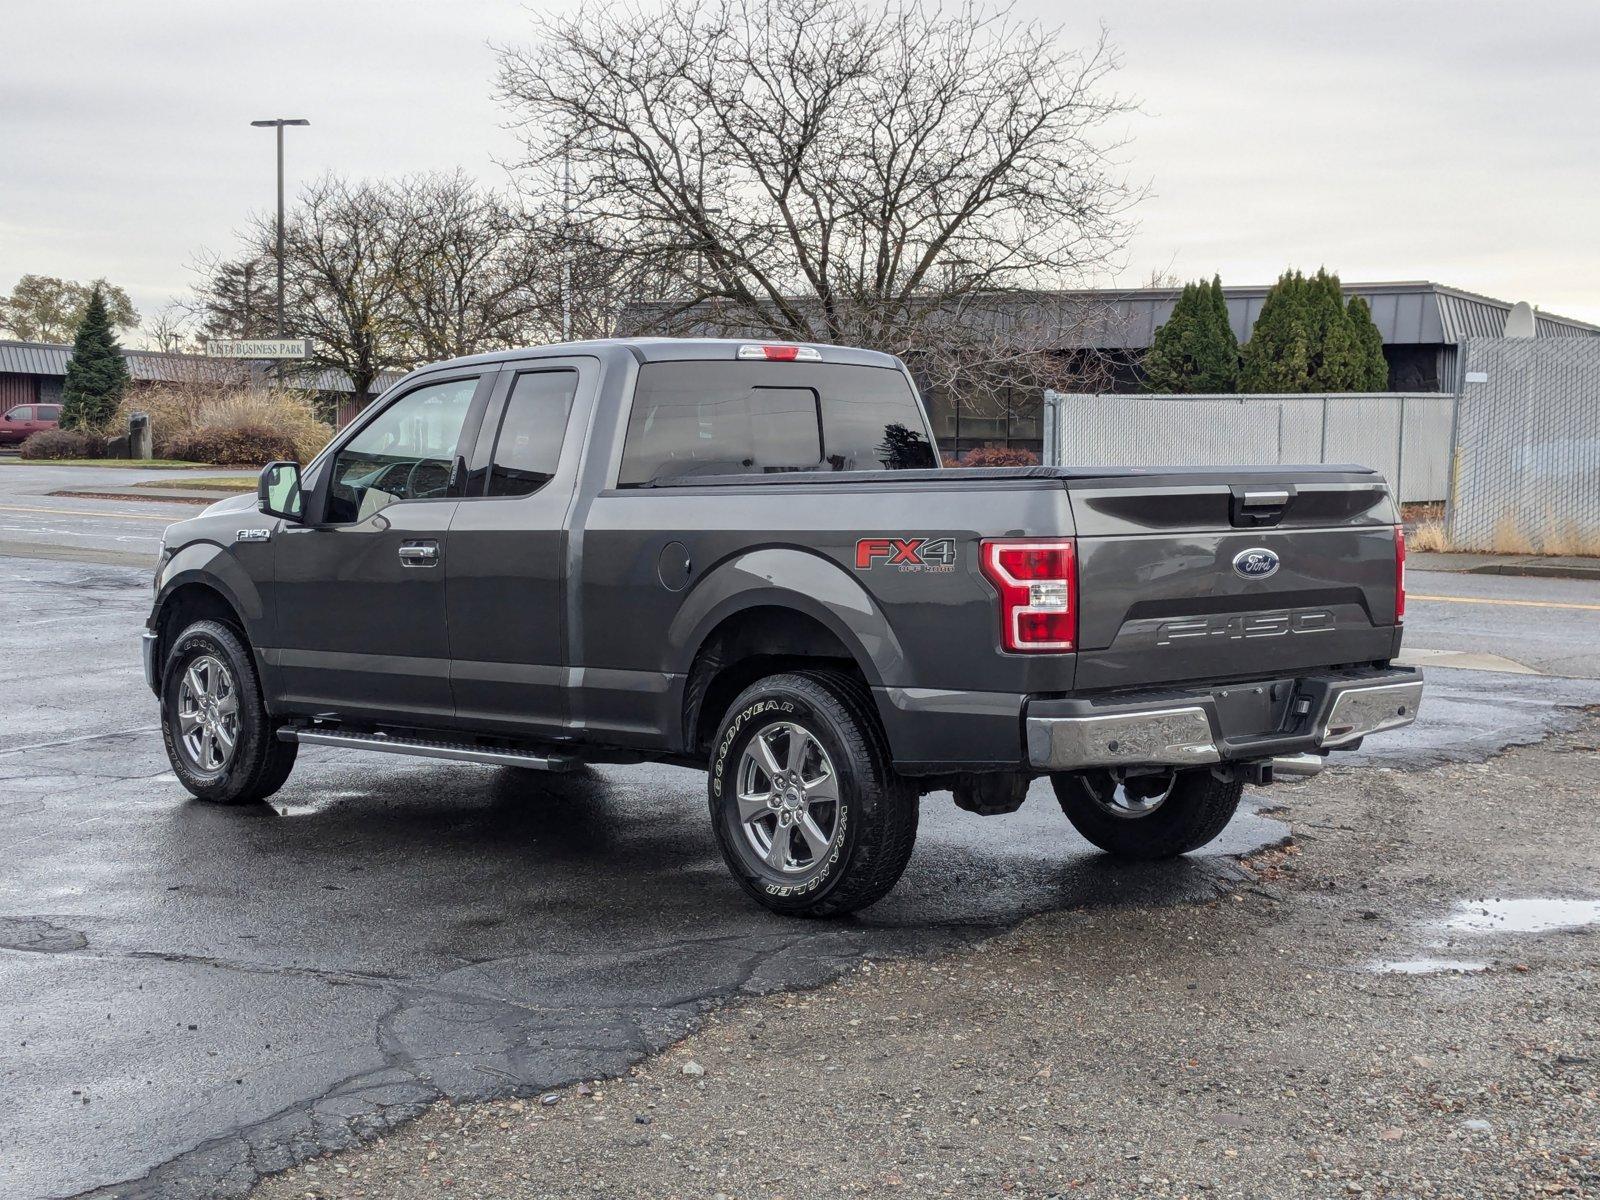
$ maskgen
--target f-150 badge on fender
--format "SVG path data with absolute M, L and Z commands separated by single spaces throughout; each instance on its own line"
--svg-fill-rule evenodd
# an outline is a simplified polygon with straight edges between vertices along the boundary
M 951 538 L 872 538 L 860 539 L 856 544 L 855 568 L 866 571 L 879 563 L 905 571 L 953 571 L 957 556 L 955 541 Z
M 252 528 L 236 530 L 236 542 L 262 542 L 270 540 L 271 534 L 270 528 Z

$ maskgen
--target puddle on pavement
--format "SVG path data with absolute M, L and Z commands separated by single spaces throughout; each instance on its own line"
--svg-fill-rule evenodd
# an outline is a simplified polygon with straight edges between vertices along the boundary
M 1496 932 L 1529 933 L 1578 928 L 1600 923 L 1600 901 L 1541 898 L 1521 899 L 1487 899 L 1462 902 L 1444 926 L 1454 932 L 1473 933 Z
M 1418 975 L 1439 974 L 1464 974 L 1480 972 L 1488 969 L 1488 963 L 1481 961 L 1468 961 L 1433 958 L 1420 958 L 1407 960 L 1376 960 L 1366 965 L 1368 970 L 1377 973 Z

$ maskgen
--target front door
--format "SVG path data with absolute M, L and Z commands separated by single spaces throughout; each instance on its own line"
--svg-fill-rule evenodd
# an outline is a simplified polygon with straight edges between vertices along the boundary
M 453 719 L 445 597 L 450 525 L 457 508 L 461 474 L 455 467 L 460 447 L 474 434 L 493 372 L 419 383 L 354 428 L 320 466 L 308 494 L 306 524 L 284 524 L 275 535 L 273 582 L 269 591 L 277 631 L 276 646 L 265 656 L 276 671 L 285 706 L 297 712 L 329 712 L 348 719 L 384 719 L 392 723 L 449 724 Z

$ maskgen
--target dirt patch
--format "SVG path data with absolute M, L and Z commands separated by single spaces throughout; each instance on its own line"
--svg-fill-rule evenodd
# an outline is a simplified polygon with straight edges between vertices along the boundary
M 260 1200 L 313 1197 L 574 1196 L 834 1197 L 859 1195 L 1512 1197 L 1600 1193 L 1600 933 L 1592 924 L 1527 933 L 1450 927 L 1459 905 L 1489 898 L 1600 898 L 1600 858 L 1594 853 L 1600 774 L 1594 719 L 1574 733 L 1482 763 L 1417 772 L 1344 768 L 1270 793 L 1298 834 L 1295 845 L 1255 856 L 1246 886 L 1207 905 L 1052 913 L 984 946 L 928 962 L 865 963 L 835 986 L 751 1002 L 711 1017 L 701 1031 L 622 1077 L 513 1101 L 436 1108 L 408 1127 L 358 1151 L 310 1163 L 260 1185 Z M 1423 959 L 1462 963 L 1461 970 L 1382 971 L 1376 964 Z

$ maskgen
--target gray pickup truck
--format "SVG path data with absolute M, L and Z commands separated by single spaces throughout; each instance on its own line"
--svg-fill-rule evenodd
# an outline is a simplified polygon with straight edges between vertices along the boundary
M 1233 815 L 1244 785 L 1317 770 L 1326 754 L 1415 720 L 1422 676 L 1394 663 L 1402 634 L 1404 540 L 1384 479 L 1361 467 L 945 469 L 906 366 L 881 353 L 829 346 L 662 339 L 569 344 L 461 359 L 416 371 L 383 395 L 309 464 L 271 463 L 255 495 L 223 501 L 166 531 L 142 653 L 174 772 L 193 795 L 223 804 L 260 800 L 282 786 L 303 743 L 543 770 L 654 760 L 707 769 L 712 830 L 737 881 L 756 901 L 787 915 L 843 914 L 880 899 L 900 877 L 913 848 L 921 796 L 940 790 L 981 815 L 1014 812 L 1034 779 L 1048 775 L 1067 819 L 1098 848 L 1135 859 L 1184 854 L 1214 839 Z

